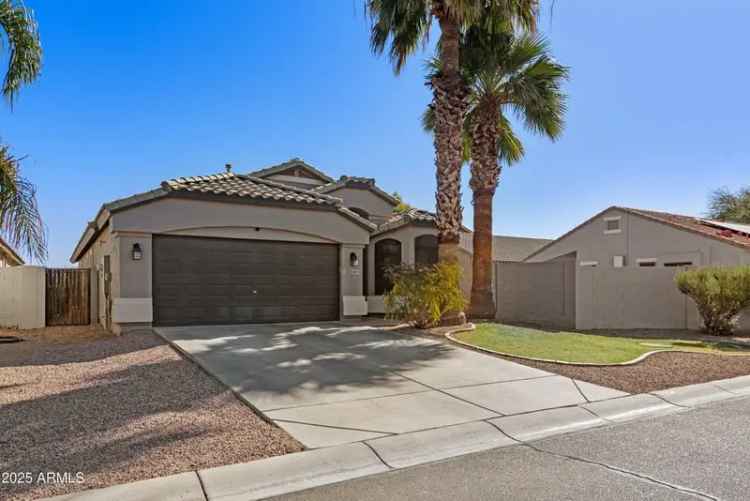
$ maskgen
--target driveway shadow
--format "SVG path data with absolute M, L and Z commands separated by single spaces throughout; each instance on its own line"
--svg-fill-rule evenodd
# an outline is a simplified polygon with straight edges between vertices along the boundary
M 417 386 L 396 373 L 411 370 L 450 356 L 456 349 L 439 341 L 393 333 L 372 326 L 319 323 L 303 325 L 218 326 L 163 329 L 162 333 L 195 358 L 209 371 L 237 391 L 247 393 L 250 400 L 263 410 L 290 405 L 294 402 L 308 404 L 320 401 L 322 397 L 368 389 L 386 394 L 392 389 L 394 393 L 406 383 Z M 420 385 L 420 390 L 429 389 Z

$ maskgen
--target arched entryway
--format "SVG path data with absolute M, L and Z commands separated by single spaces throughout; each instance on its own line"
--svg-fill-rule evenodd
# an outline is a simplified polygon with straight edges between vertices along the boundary
M 394 239 L 384 239 L 379 241 L 375 245 L 375 285 L 375 295 L 381 295 L 390 290 L 392 286 L 392 284 L 386 272 L 389 267 L 401 265 L 402 259 L 402 255 L 401 242 Z
M 436 264 L 438 261 L 438 240 L 435 235 L 425 234 L 415 238 L 414 244 L 415 252 L 415 264 L 418 266 L 424 266 Z

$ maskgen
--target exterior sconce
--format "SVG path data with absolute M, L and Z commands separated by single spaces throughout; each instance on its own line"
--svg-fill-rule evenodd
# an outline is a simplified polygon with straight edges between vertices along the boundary
M 358 267 L 359 265 L 359 259 L 356 253 L 351 251 L 350 256 L 350 266 L 353 267 Z
M 139 243 L 135 243 L 132 247 L 132 253 L 131 251 L 132 260 L 136 261 L 140 261 L 141 260 L 143 255 L 141 247 Z

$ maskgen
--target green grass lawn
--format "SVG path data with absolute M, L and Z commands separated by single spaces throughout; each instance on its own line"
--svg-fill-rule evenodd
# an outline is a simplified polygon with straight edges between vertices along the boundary
M 454 334 L 455 338 L 471 345 L 517 356 L 569 362 L 604 364 L 620 363 L 632 360 L 645 353 L 657 350 L 676 350 L 709 353 L 741 353 L 741 349 L 728 344 L 688 340 L 649 338 L 635 338 L 560 331 L 551 331 L 493 323 L 477 324 L 476 330 Z

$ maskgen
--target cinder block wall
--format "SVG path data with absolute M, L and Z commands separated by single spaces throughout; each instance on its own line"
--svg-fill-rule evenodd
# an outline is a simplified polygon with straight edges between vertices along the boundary
M 538 263 L 495 262 L 495 295 L 497 307 L 497 319 L 513 323 L 524 323 L 561 328 L 574 328 L 576 316 L 575 285 L 575 263 L 571 260 Z
M 28 266 L 20 266 L 0 269 L 0 326 L 26 329 L 41 328 L 45 326 L 45 271 L 44 267 Z

